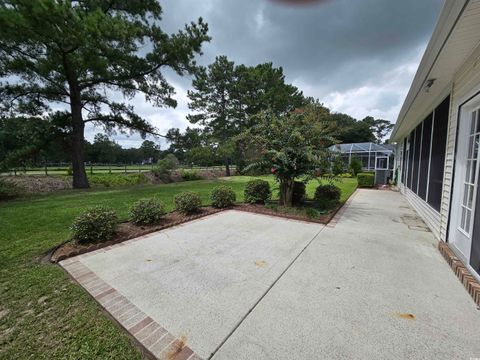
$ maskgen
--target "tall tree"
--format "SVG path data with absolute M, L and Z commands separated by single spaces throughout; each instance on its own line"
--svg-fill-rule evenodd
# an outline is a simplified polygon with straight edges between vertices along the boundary
M 214 62 L 196 76 L 193 82 L 194 91 L 189 91 L 188 95 L 191 101 L 188 107 L 195 112 L 188 116 L 189 122 L 203 124 L 205 131 L 215 140 L 211 143 L 219 148 L 218 154 L 223 152 L 227 175 L 230 174 L 229 165 L 232 154 L 242 149 L 234 149 L 230 140 L 252 125 L 250 119 L 259 112 L 268 110 L 273 114 L 280 116 L 306 104 L 303 94 L 294 86 L 286 83 L 282 68 L 274 68 L 271 62 L 251 67 L 243 65 L 237 66 L 225 56 L 218 56 Z
M 119 92 L 129 99 L 139 92 L 156 106 L 175 106 L 174 89 L 165 79 L 161 69 L 170 68 L 180 75 L 196 72 L 194 57 L 201 52 L 202 43 L 209 40 L 206 24 L 200 19 L 195 23 L 187 24 L 183 30 L 171 35 L 164 32 L 159 25 L 162 9 L 157 0 L 87 0 L 71 1 L 49 0 L 34 1 L 28 0 L 0 0 L 0 77 L 4 79 L 0 84 L 0 98 L 4 104 L 0 110 L 4 113 L 25 115 L 44 113 L 53 104 L 61 104 L 68 108 L 71 130 L 73 185 L 77 188 L 89 187 L 85 170 L 84 132 L 85 124 L 89 122 L 101 125 L 108 131 L 139 131 L 142 135 L 155 132 L 154 127 L 135 113 L 133 107 L 115 100 L 116 96 L 108 96 Z
M 394 124 L 387 120 L 381 119 L 374 119 L 373 117 L 369 116 L 362 120 L 366 125 L 367 123 L 374 135 L 376 140 L 375 142 L 379 144 L 381 144 L 384 140 L 387 135 L 393 130 Z
M 234 96 L 235 92 L 234 90 L 236 82 L 235 67 L 234 62 L 228 60 L 226 56 L 218 56 L 215 61 L 207 67 L 198 72 L 192 83 L 194 90 L 187 93 L 190 100 L 189 108 L 196 113 L 190 114 L 186 118 L 192 123 L 198 123 L 204 126 L 206 131 L 210 134 L 220 146 L 228 141 L 230 138 L 239 133 L 240 123 L 242 118 L 238 101 Z M 226 175 L 230 177 L 229 158 L 225 157 Z
M 336 122 L 338 129 L 337 140 L 341 143 L 353 143 L 370 142 L 374 142 L 376 138 L 372 131 L 370 124 L 366 122 L 362 121 L 358 121 L 352 117 L 346 114 L 340 113 L 332 113 L 332 119 Z

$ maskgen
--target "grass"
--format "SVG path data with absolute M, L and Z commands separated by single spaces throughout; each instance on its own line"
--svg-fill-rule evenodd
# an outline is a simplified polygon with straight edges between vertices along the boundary
M 191 190 L 199 192 L 204 203 L 208 205 L 210 189 L 221 183 L 230 185 L 236 192 L 238 201 L 243 201 L 243 187 L 250 177 L 233 177 L 226 180 L 194 181 L 164 185 L 142 185 L 119 188 L 88 190 L 67 190 L 52 194 L 33 196 L 0 204 L 0 359 L 140 359 L 140 355 L 127 336 L 102 313 L 96 303 L 78 286 L 71 281 L 59 266 L 39 263 L 38 258 L 52 247 L 69 239 L 69 226 L 76 215 L 86 208 L 100 204 L 112 207 L 117 211 L 121 219 L 126 219 L 129 207 L 140 198 L 155 196 L 165 203 L 167 210 L 173 210 L 173 195 L 181 191 Z M 339 185 L 342 189 L 342 202 L 356 189 L 356 179 L 344 179 Z M 308 196 L 313 197 L 316 181 L 307 185 Z M 273 177 L 263 177 L 273 184 Z

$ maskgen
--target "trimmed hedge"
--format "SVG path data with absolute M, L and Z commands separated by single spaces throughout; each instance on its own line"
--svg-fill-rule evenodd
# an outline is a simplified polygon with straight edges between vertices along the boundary
M 196 212 L 202 205 L 200 196 L 198 193 L 192 192 L 186 191 L 188 192 L 183 192 L 175 195 L 174 200 L 175 206 L 178 211 L 183 214 L 190 214 Z
M 360 173 L 357 175 L 358 185 L 360 187 L 364 187 L 370 188 L 374 187 L 375 177 L 376 176 L 372 173 Z
M 318 207 L 322 209 L 328 209 L 332 208 L 337 205 L 340 199 L 341 195 L 341 189 L 333 184 L 328 184 L 324 185 L 319 185 L 316 189 L 314 198 L 317 203 Z
M 244 198 L 245 202 L 250 203 L 264 203 L 268 201 L 271 197 L 270 184 L 266 181 L 259 179 L 255 179 L 247 182 L 244 192 Z
M 130 210 L 130 221 L 138 225 L 150 225 L 158 223 L 162 216 L 166 213 L 164 204 L 155 198 L 145 199 L 140 200 L 133 204 Z
M 114 210 L 103 206 L 96 206 L 81 213 L 74 221 L 71 227 L 73 238 L 80 243 L 98 243 L 110 240 L 115 233 L 118 223 L 118 218 Z
M 233 206 L 236 200 L 236 195 L 233 189 L 228 186 L 222 185 L 217 187 L 212 190 L 211 195 L 212 206 L 219 208 L 224 208 L 228 207 Z

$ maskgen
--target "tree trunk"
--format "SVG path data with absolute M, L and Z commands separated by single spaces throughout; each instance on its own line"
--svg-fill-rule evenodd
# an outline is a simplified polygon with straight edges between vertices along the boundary
M 229 162 L 229 158 L 227 157 L 225 157 L 225 163 L 226 175 L 227 177 L 231 176 Z
M 82 105 L 81 90 L 78 85 L 78 79 L 74 68 L 70 62 L 66 53 L 62 53 L 62 59 L 69 87 L 69 91 L 72 127 L 72 159 L 73 181 L 73 188 L 88 188 L 89 185 L 85 169 L 84 130 L 85 126 L 82 115 Z
M 85 169 L 85 160 L 84 137 L 84 124 L 81 112 L 81 105 L 73 104 L 71 105 L 72 123 L 72 159 L 73 181 L 73 188 L 89 188 L 89 185 Z
M 283 179 L 285 180 L 280 180 L 280 205 L 288 207 L 292 207 L 293 205 L 293 195 L 294 179 Z

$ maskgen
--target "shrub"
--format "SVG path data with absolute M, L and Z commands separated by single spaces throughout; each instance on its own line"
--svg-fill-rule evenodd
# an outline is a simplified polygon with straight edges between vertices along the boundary
M 353 156 L 350 163 L 350 168 L 352 172 L 353 176 L 357 176 L 356 175 L 361 172 L 362 168 L 363 165 L 361 161 L 357 156 Z
M 172 154 L 168 154 L 162 159 L 158 161 L 153 171 L 153 173 L 163 181 L 165 182 L 169 182 L 170 180 L 170 176 L 169 178 L 170 171 L 175 169 L 179 166 L 179 162 L 177 158 Z
M 334 207 L 339 201 L 341 196 L 341 189 L 336 186 L 332 184 L 327 184 L 325 185 L 320 185 L 316 188 L 315 195 L 315 200 L 321 209 L 326 209 Z
M 199 171 L 193 170 L 187 170 L 185 169 L 181 171 L 181 176 L 184 181 L 189 181 L 198 180 L 202 179 L 202 178 L 198 172 Z
M 88 177 L 91 187 L 113 187 L 130 185 L 143 184 L 149 181 L 143 173 L 133 173 L 131 174 L 89 174 Z
M 270 199 L 271 195 L 270 184 L 266 181 L 259 179 L 255 179 L 247 182 L 244 192 L 244 198 L 245 202 L 252 203 L 257 203 L 262 202 L 264 203 Z
M 114 235 L 118 222 L 116 212 L 109 208 L 101 206 L 98 206 L 87 210 L 80 214 L 74 221 L 71 227 L 73 238 L 77 240 L 80 243 L 96 243 L 109 240 Z
M 321 215 L 319 211 L 313 208 L 308 207 L 305 211 L 307 217 L 311 219 L 318 219 L 320 216 Z
M 375 179 L 375 175 L 372 173 L 360 173 L 357 175 L 358 185 L 360 187 L 368 187 L 370 188 L 374 186 Z
M 295 204 L 300 204 L 304 202 L 306 198 L 306 187 L 305 183 L 297 181 L 294 182 L 294 183 L 292 200 L 294 205 Z
M 159 222 L 159 221 L 166 212 L 165 209 L 164 204 L 155 198 L 147 199 L 140 200 L 133 204 L 130 210 L 130 221 L 138 225 L 149 225 L 154 224 Z
M 14 184 L 1 179 L 0 180 L 0 201 L 5 200 L 12 199 L 20 195 L 20 189 Z
M 183 192 L 175 195 L 174 200 L 176 208 L 178 211 L 184 214 L 189 214 L 197 211 L 201 206 L 201 199 L 198 193 L 192 192 Z
M 236 195 L 234 191 L 231 187 L 222 185 L 217 187 L 212 190 L 211 195 L 212 206 L 219 208 L 225 208 L 231 206 L 235 203 L 236 199 Z

